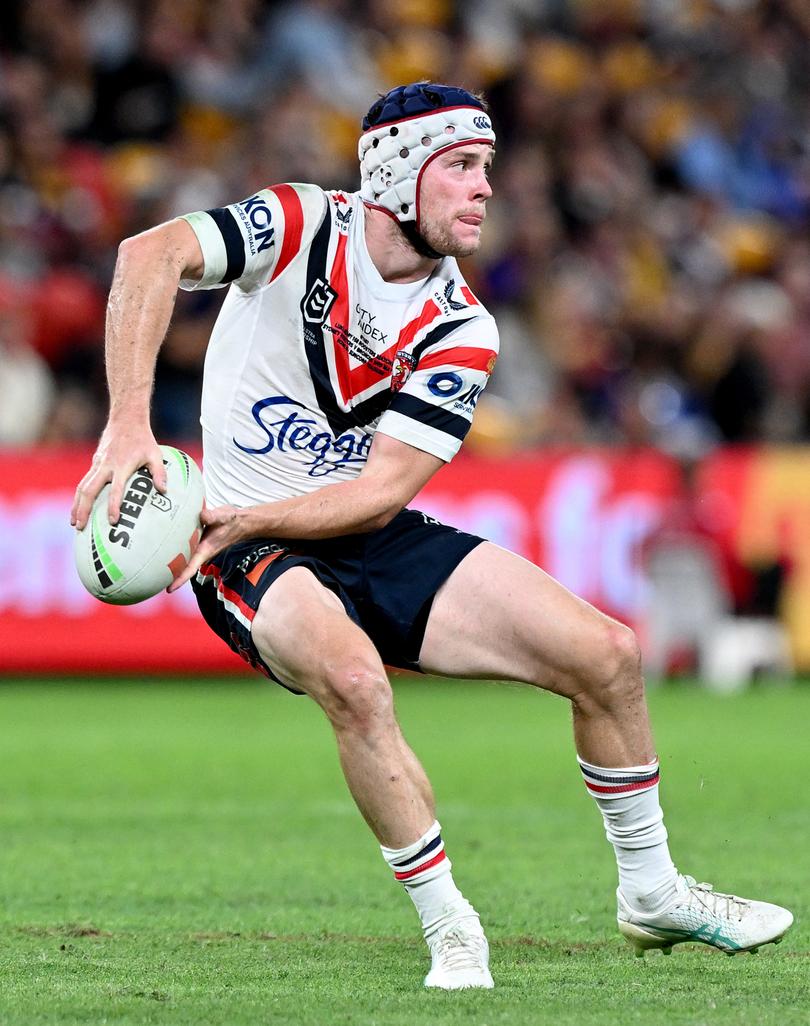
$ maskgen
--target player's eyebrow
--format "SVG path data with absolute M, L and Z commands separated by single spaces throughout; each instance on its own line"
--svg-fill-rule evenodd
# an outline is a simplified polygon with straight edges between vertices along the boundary
M 474 160 L 479 158 L 479 153 L 477 149 L 460 147 L 447 152 L 447 157 L 450 163 L 454 162 L 455 160 L 462 159 Z M 484 161 L 488 163 L 492 163 L 492 158 L 495 151 L 491 148 L 484 156 Z

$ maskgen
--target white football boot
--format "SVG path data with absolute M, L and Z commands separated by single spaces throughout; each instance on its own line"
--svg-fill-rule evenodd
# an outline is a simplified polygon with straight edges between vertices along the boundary
M 714 891 L 711 884 L 698 883 L 690 876 L 679 876 L 677 897 L 664 911 L 654 914 L 639 913 L 630 907 L 621 892 L 617 890 L 618 908 L 617 918 L 619 930 L 628 942 L 635 947 L 637 957 L 642 957 L 646 949 L 661 948 L 664 954 L 671 954 L 672 945 L 685 942 L 699 942 L 718 948 L 730 956 L 742 951 L 756 952 L 761 945 L 780 942 L 794 920 L 791 912 L 777 905 L 746 899 Z
M 425 987 L 449 990 L 476 988 L 490 989 L 495 986 L 488 967 L 489 959 L 489 947 L 478 919 L 467 917 L 438 932 L 427 940 L 432 959 L 431 968 L 424 982 Z

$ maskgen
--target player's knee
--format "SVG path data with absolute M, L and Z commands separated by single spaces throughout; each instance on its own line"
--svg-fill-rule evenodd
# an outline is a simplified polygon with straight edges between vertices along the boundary
M 641 673 L 641 653 L 636 635 L 629 627 L 612 620 L 607 620 L 601 625 L 597 648 L 597 653 L 583 682 L 588 699 L 602 706 L 611 705 L 618 701 L 632 700 L 643 695 L 643 679 Z
M 345 660 L 330 667 L 324 674 L 318 700 L 336 731 L 367 735 L 387 730 L 394 720 L 393 699 L 390 685 L 383 671 L 357 660 Z

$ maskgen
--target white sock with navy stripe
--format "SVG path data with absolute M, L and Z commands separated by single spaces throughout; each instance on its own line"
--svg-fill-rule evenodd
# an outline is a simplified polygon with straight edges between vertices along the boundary
M 605 768 L 592 765 L 577 758 L 588 790 L 595 799 L 602 813 L 606 834 L 616 853 L 619 876 L 619 887 L 630 906 L 641 912 L 656 913 L 670 903 L 676 894 L 678 874 L 670 856 L 658 793 L 659 767 L 657 758 L 648 765 L 622 768 Z
M 475 910 L 456 887 L 451 874 L 451 863 L 445 852 L 439 821 L 435 821 L 426 833 L 413 844 L 398 850 L 381 846 L 382 855 L 394 872 L 395 878 L 403 883 L 419 914 L 425 938 L 458 919 L 479 918 Z

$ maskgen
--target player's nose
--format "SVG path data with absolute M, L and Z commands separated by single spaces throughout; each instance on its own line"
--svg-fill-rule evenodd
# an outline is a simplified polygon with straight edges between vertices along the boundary
M 489 199 L 492 195 L 492 189 L 485 173 L 482 168 L 476 177 L 474 188 L 473 198 L 480 201 Z

